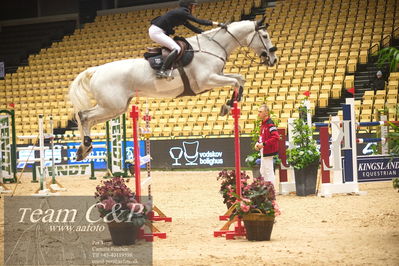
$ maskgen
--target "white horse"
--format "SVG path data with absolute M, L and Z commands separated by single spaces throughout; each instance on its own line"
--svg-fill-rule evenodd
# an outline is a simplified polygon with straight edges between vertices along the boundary
M 175 98 L 183 92 L 184 87 L 178 71 L 173 69 L 174 80 L 156 79 L 155 72 L 150 66 L 148 61 L 143 58 L 116 61 L 95 67 L 91 67 L 80 73 L 70 85 L 69 98 L 73 105 L 82 138 L 82 142 L 77 153 L 77 161 L 83 160 L 92 150 L 90 130 L 93 125 L 109 120 L 126 112 L 131 99 L 136 96 L 160 98 L 167 97 Z M 265 65 L 273 66 L 278 62 L 275 53 L 277 48 L 273 46 L 263 19 L 258 21 L 245 21 L 233 22 L 225 28 L 217 28 L 186 39 L 192 46 L 195 53 L 192 62 L 184 68 L 194 93 L 198 94 L 216 87 L 231 86 L 237 91 L 244 86 L 245 81 L 240 74 L 224 74 L 223 70 L 228 57 L 237 47 L 247 47 L 252 48 Z

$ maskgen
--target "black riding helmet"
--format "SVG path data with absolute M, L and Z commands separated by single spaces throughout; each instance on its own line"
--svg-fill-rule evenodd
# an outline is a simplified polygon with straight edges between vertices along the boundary
M 196 0 L 180 0 L 179 2 L 179 6 L 184 7 L 189 7 L 191 5 L 197 5 L 198 3 L 198 1 Z

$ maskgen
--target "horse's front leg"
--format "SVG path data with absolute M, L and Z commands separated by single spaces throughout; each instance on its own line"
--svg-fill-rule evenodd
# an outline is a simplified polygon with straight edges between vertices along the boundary
M 239 81 L 240 86 L 238 91 L 238 95 L 236 95 L 235 90 L 233 93 L 231 99 L 227 102 L 227 106 L 228 104 L 231 108 L 233 106 L 234 100 L 237 100 L 238 103 L 241 99 L 243 94 L 243 88 L 245 83 L 245 79 L 239 74 L 224 74 L 224 76 L 225 76 L 237 79 L 238 83 Z
M 240 75 L 236 75 L 230 74 L 224 75 L 212 74 L 208 79 L 206 83 L 206 85 L 210 86 L 211 87 L 231 86 L 235 89 L 239 89 L 241 92 L 242 95 L 242 89 L 241 89 L 245 82 L 245 81 Z M 231 101 L 230 99 L 231 106 L 229 106 L 225 104 L 221 107 L 220 115 L 223 116 L 229 113 L 230 110 L 233 102 L 236 97 L 235 97 L 233 93 L 233 97 Z

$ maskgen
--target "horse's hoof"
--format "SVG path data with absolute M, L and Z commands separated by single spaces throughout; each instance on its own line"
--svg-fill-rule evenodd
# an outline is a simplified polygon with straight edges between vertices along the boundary
M 78 162 L 83 160 L 84 159 L 82 155 L 81 154 L 77 154 L 76 157 L 76 161 Z
M 91 152 L 93 148 L 93 146 L 91 146 L 85 151 L 84 152 L 82 147 L 79 147 L 79 148 L 76 154 L 76 161 L 81 161 L 85 159 Z
M 237 98 L 237 102 L 240 102 L 243 95 L 243 88 L 244 87 L 240 86 Z
M 91 147 L 92 139 L 88 136 L 84 136 L 84 140 L 83 142 L 84 146 L 89 147 Z
M 222 116 L 226 116 L 230 111 L 231 107 L 225 104 L 224 103 L 221 107 L 221 109 L 219 115 Z

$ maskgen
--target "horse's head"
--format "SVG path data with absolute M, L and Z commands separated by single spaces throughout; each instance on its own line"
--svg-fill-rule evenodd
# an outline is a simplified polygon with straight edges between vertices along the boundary
M 274 66 L 277 63 L 278 59 L 275 53 L 277 51 L 277 47 L 273 46 L 269 33 L 267 31 L 268 24 L 264 24 L 265 18 L 264 16 L 262 19 L 255 22 L 255 31 L 250 41 L 248 46 L 255 50 L 255 51 L 261 58 L 263 63 L 270 66 Z

